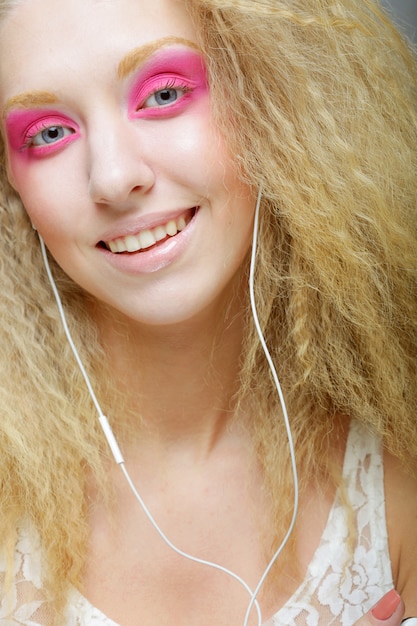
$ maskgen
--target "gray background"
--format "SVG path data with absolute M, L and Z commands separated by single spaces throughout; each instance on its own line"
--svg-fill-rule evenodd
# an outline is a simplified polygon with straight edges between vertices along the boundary
M 388 8 L 395 21 L 396 21 L 402 31 L 415 43 L 417 43 L 417 0 L 381 0 L 382 5 Z

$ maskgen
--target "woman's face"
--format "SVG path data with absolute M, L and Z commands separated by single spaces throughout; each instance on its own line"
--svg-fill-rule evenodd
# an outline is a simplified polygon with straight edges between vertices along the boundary
M 180 0 L 23 0 L 5 19 L 0 28 L 0 94 L 11 182 L 21 196 L 29 216 L 56 260 L 71 278 L 97 298 L 134 320 L 147 324 L 165 324 L 182 322 L 221 302 L 237 277 L 250 245 L 254 204 L 253 193 L 237 179 L 224 143 L 212 123 L 204 64 L 196 45 L 193 27 Z

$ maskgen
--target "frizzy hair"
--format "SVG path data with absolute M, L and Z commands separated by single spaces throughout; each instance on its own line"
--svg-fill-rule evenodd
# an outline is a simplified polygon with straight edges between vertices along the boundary
M 405 43 L 380 9 L 371 0 L 185 0 L 207 61 L 215 117 L 235 156 L 240 175 L 256 189 L 262 184 L 263 196 L 255 292 L 262 325 L 284 388 L 298 453 L 302 484 L 315 472 L 321 476 L 331 473 L 327 454 L 332 442 L 333 423 L 342 415 L 359 420 L 382 437 L 393 454 L 411 464 L 417 455 L 416 398 L 417 312 L 417 260 L 416 191 L 417 101 L 416 64 L 411 48 Z M 26 518 L 39 532 L 48 564 L 46 586 L 56 612 L 62 610 L 69 585 L 80 583 L 87 535 L 85 490 L 86 466 L 104 488 L 106 453 L 92 404 L 65 340 L 41 260 L 37 238 L 16 194 L 8 184 L 3 166 L 0 193 L 1 358 L 0 419 L 0 544 L 12 546 L 17 522 Z M 276 394 L 249 316 L 238 403 L 251 403 L 255 434 L 274 508 L 284 519 L 291 507 L 291 485 Z M 106 410 L 117 391 L 108 382 L 104 356 L 90 312 L 94 304 L 51 261 L 76 342 Z M 14 5 L 0 1 L 0 15 Z M 285 524 L 277 524 L 277 542 Z
M 283 379 L 294 420 L 299 415 L 315 450 L 314 433 L 319 431 L 317 412 L 324 414 L 324 429 L 328 428 L 328 414 L 343 413 L 360 420 L 384 436 L 390 451 L 401 457 L 417 454 L 417 430 L 415 425 L 417 333 L 417 221 L 416 217 L 417 111 L 416 63 L 410 46 L 404 42 L 381 10 L 368 0 L 319 1 L 203 0 L 189 3 L 190 10 L 199 24 L 200 44 L 206 54 L 216 115 L 247 180 L 256 187 L 262 182 L 264 197 L 257 289 L 265 330 Z M 255 337 L 250 337 L 242 377 L 244 388 L 255 392 L 256 404 L 271 396 L 269 375 L 259 375 L 263 365 Z

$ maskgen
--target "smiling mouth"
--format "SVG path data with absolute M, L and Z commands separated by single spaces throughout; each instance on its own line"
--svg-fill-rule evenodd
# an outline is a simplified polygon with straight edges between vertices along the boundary
M 198 207 L 192 209 L 185 212 L 177 218 L 168 221 L 167 223 L 159 225 L 151 229 L 146 229 L 133 234 L 107 241 L 100 241 L 98 246 L 106 249 L 115 254 L 125 254 L 134 253 L 151 248 L 156 245 L 162 243 L 168 239 L 174 237 L 180 232 L 185 229 L 195 215 Z

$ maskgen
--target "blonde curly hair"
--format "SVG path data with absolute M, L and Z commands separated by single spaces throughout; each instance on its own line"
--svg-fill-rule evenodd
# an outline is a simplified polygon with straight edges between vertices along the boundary
M 342 415 L 358 420 L 382 437 L 388 450 L 412 467 L 417 456 L 417 430 L 415 414 L 417 403 L 417 175 L 417 70 L 412 45 L 402 39 L 380 7 L 373 0 L 184 0 L 196 27 L 197 38 L 207 62 L 215 118 L 235 157 L 241 176 L 255 188 L 263 187 L 256 279 L 256 294 L 261 322 L 286 395 L 298 455 L 301 483 L 315 473 L 322 478 L 333 474 L 329 460 L 334 422 Z M 0 274 L 2 283 L 0 342 L 2 346 L 0 374 L 6 383 L 0 388 L 0 543 L 12 546 L 17 520 L 27 518 L 39 532 L 49 566 L 47 585 L 57 611 L 62 610 L 69 585 L 80 582 L 87 536 L 85 491 L 86 467 L 93 472 L 105 491 L 105 452 L 95 413 L 61 331 L 56 309 L 42 266 L 37 239 L 19 199 L 9 187 L 4 167 L 1 176 Z M 254 420 L 253 436 L 265 469 L 266 483 L 284 524 L 292 502 L 286 447 L 275 390 L 248 312 L 238 403 L 250 403 Z M 117 390 L 108 386 L 105 359 L 91 315 L 89 298 L 53 264 L 73 333 L 106 410 Z M 15 2 L 0 2 L 0 12 L 9 10 Z

